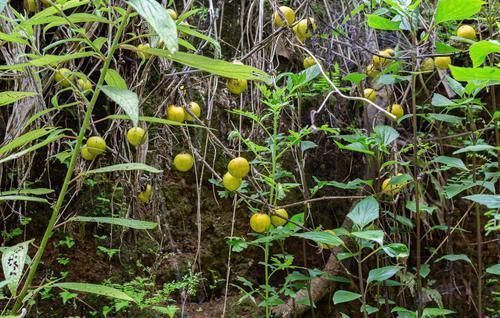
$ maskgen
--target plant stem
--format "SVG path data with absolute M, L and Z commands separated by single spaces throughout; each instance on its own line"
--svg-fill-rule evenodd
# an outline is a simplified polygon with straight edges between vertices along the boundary
M 16 314 L 21 307 L 24 299 L 30 287 L 32 282 L 36 275 L 37 270 L 49 240 L 52 235 L 56 222 L 60 214 L 61 208 L 64 202 L 65 197 L 71 181 L 78 158 L 80 150 L 85 134 L 90 123 L 91 116 L 99 95 L 101 87 L 104 81 L 105 76 L 113 58 L 113 54 L 118 47 L 119 42 L 126 25 L 131 8 L 129 7 L 116 33 L 111 46 L 106 57 L 103 67 L 92 98 L 87 107 L 84 119 L 77 138 L 76 143 L 73 149 L 70 164 L 66 173 L 64 181 L 56 203 L 54 207 L 43 237 L 39 247 L 34 257 L 22 289 L 17 298 L 11 313 Z
M 264 251 L 265 275 L 265 306 L 266 318 L 270 317 L 269 296 L 269 272 L 268 268 L 269 252 L 269 241 L 266 241 Z

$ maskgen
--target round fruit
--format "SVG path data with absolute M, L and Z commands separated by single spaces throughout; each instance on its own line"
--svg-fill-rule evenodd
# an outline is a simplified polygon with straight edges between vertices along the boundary
M 475 40 L 476 38 L 476 32 L 474 28 L 472 26 L 468 25 L 461 25 L 457 31 L 457 35 L 460 37 L 465 38 L 472 40 Z
M 375 102 L 376 98 L 377 98 L 377 94 L 375 90 L 371 88 L 368 88 L 364 89 L 364 98 L 365 98 L 371 101 L 371 102 Z
M 237 178 L 244 178 L 249 173 L 250 167 L 248 162 L 246 158 L 241 157 L 237 157 L 237 158 L 232 159 L 228 164 L 227 168 L 229 173 L 233 176 Z
M 287 211 L 284 209 L 276 209 L 273 215 L 271 215 L 271 222 L 274 226 L 279 227 L 277 226 L 282 226 L 287 223 L 288 215 Z
M 175 10 L 171 9 L 167 9 L 167 11 L 170 16 L 173 20 L 177 20 L 178 16 L 177 12 Z
M 367 66 L 366 72 L 369 77 L 373 78 L 377 77 L 380 72 L 377 69 L 373 64 L 371 64 Z
M 233 94 L 237 95 L 242 94 L 247 88 L 247 84 L 248 86 L 247 80 L 243 79 L 228 79 L 227 83 L 227 87 L 229 91 Z M 231 63 L 239 65 L 244 65 L 241 61 L 237 60 L 235 60 Z
M 451 57 L 449 56 L 439 56 L 441 57 L 437 57 L 434 59 L 434 63 L 437 69 L 445 70 L 449 68 L 449 65 L 451 65 Z
M 57 83 L 63 87 L 67 87 L 71 86 L 71 82 L 73 81 L 73 76 L 71 70 L 70 70 L 66 68 L 59 68 L 55 73 L 54 77 Z
M 309 56 L 305 58 L 304 57 L 303 64 L 304 68 L 306 69 L 316 64 L 316 62 L 313 57 Z
M 401 190 L 403 188 L 404 184 L 394 185 L 389 185 L 391 178 L 388 178 L 384 180 L 381 187 L 382 191 L 382 193 L 393 196 L 397 195 Z M 398 176 L 402 174 L 400 173 L 396 175 Z
M 104 139 L 102 137 L 98 136 L 92 136 L 87 140 L 86 144 L 88 148 L 88 151 L 95 156 L 102 154 L 105 151 L 106 147 L 106 143 Z
M 190 102 L 189 104 L 189 108 L 194 115 L 198 118 L 200 118 L 201 114 L 201 109 L 198 103 L 194 102 Z M 194 121 L 194 118 L 187 112 L 185 112 L 185 119 L 189 121 Z
M 167 107 L 167 119 L 172 121 L 179 122 L 183 122 L 185 119 L 185 112 L 183 108 L 183 107 L 172 105 L 171 105 Z
M 89 79 L 85 78 L 81 78 L 77 80 L 77 83 L 81 90 L 84 91 L 88 91 L 92 90 L 93 86 Z
M 422 72 L 431 72 L 433 71 L 435 67 L 434 63 L 434 59 L 429 57 L 430 58 L 426 58 L 421 64 L 421 66 L 420 68 Z
M 137 51 L 136 52 L 139 58 L 143 59 L 144 60 L 149 59 L 151 56 L 151 54 L 144 52 L 145 49 L 149 49 L 150 48 L 150 44 L 148 43 L 144 44 L 139 44 L 136 48 Z
M 262 233 L 266 232 L 269 228 L 271 223 L 271 220 L 268 214 L 262 213 L 256 213 L 251 216 L 250 221 L 250 226 L 253 231 L 258 233 Z
M 34 12 L 36 9 L 36 1 L 34 0 L 24 0 L 23 3 L 24 7 L 27 12 Z
M 399 104 L 392 104 L 392 105 L 387 107 L 387 111 L 391 113 L 395 116 L 396 116 L 396 119 L 400 119 L 404 114 L 404 110 L 402 106 Z
M 335 247 L 336 246 L 324 243 L 319 243 L 319 246 L 324 249 L 331 249 Z M 329 229 L 327 230 L 322 231 L 325 233 L 329 233 L 336 236 L 336 233 L 332 230 Z
M 384 58 L 385 57 L 392 57 L 394 53 L 394 50 L 392 49 L 385 49 L 387 50 L 379 51 L 378 55 L 373 55 L 372 59 L 373 63 L 374 66 L 378 68 L 382 68 L 386 66 L 390 63 L 390 59 Z
M 279 9 L 274 12 L 273 16 L 275 24 L 280 27 L 286 27 L 291 25 L 295 22 L 295 18 L 296 18 L 294 10 L 286 6 L 280 6 Z M 282 15 L 285 19 L 285 22 L 282 18 Z
M 176 169 L 182 172 L 186 172 L 190 170 L 193 166 L 194 164 L 194 160 L 191 154 L 186 153 L 183 153 L 176 155 L 173 162 Z
M 235 177 L 228 172 L 223 176 L 222 182 L 225 189 L 232 192 L 233 191 L 235 191 L 241 186 L 242 180 L 243 179 Z
M 149 184 L 147 184 L 145 190 L 139 193 L 137 197 L 139 201 L 143 202 L 144 203 L 149 203 L 152 193 L 152 186 Z
M 143 144 L 146 140 L 146 132 L 143 128 L 139 127 L 133 127 L 128 130 L 127 135 L 127 139 L 130 144 L 136 147 Z
M 89 161 L 94 159 L 95 157 L 95 155 L 90 152 L 86 144 L 81 147 L 81 154 L 82 158 Z
M 316 24 L 314 19 L 313 18 L 309 18 L 307 19 L 303 19 L 296 24 L 293 28 L 293 30 L 296 36 L 302 41 L 311 37 L 312 35 L 312 31 L 316 30 Z

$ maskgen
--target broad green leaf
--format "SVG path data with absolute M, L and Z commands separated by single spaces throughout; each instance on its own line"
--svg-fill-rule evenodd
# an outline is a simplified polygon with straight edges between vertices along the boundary
M 134 127 L 138 126 L 139 116 L 139 100 L 137 94 L 127 89 L 120 88 L 112 86 L 103 86 L 102 90 L 107 96 L 121 107 L 130 118 Z
M 483 0 L 439 0 L 437 6 L 435 17 L 435 23 L 438 24 L 446 21 L 461 20 L 470 18 L 482 10 Z
M 5 106 L 27 97 L 31 97 L 37 95 L 37 93 L 35 92 L 28 92 L 8 91 L 3 91 L 5 92 L 0 92 L 0 106 Z
M 496 275 L 500 275 L 500 264 L 495 264 L 497 265 L 493 265 L 486 268 L 486 272 L 490 274 Z
M 359 142 L 352 143 L 347 145 L 344 145 L 339 142 L 335 141 L 335 142 L 340 149 L 345 150 L 356 152 L 364 153 L 365 154 L 372 155 L 375 153 L 372 151 L 368 149 L 370 148 L 366 145 Z
M 454 311 L 442 308 L 424 308 L 422 316 L 423 318 L 428 317 L 433 317 L 446 315 L 455 314 L 455 312 Z
M 363 296 L 360 294 L 344 290 L 338 290 L 334 293 L 333 297 L 333 301 L 335 305 L 337 304 L 349 302 L 360 298 Z
M 409 251 L 408 247 L 404 244 L 400 243 L 393 243 L 383 246 L 383 248 L 384 252 L 391 257 L 398 258 L 405 258 L 409 256 Z
M 358 85 L 368 76 L 366 74 L 358 73 L 349 73 L 349 74 L 343 77 L 342 79 L 345 81 L 350 81 L 355 84 Z
M 449 167 L 455 168 L 463 170 L 469 170 L 461 159 L 452 157 L 444 156 L 439 156 L 435 158 L 430 162 L 435 162 L 443 164 Z
M 435 263 L 439 262 L 443 260 L 452 261 L 452 262 L 457 261 L 464 261 L 472 265 L 472 262 L 468 256 L 464 254 L 448 254 L 450 255 L 445 255 L 439 258 L 434 261 Z
M 178 51 L 177 30 L 176 24 L 165 9 L 155 0 L 130 0 L 126 2 L 131 6 L 147 21 L 163 42 L 170 53 L 174 54 Z
M 137 220 L 123 218 L 103 217 L 94 217 L 76 216 L 69 219 L 69 221 L 87 222 L 102 223 L 111 224 L 140 230 L 153 229 L 157 227 L 157 223 Z
M 13 296 L 16 296 L 17 292 L 17 288 L 20 280 L 24 271 L 24 267 L 27 259 L 27 254 L 29 245 L 32 241 L 28 241 L 9 247 L 1 247 L 0 250 L 2 253 L 2 267 L 5 280 L 9 289 Z
M 431 214 L 438 208 L 434 206 L 429 206 L 424 202 L 420 202 L 419 207 L 419 212 L 425 212 L 429 214 Z M 412 200 L 410 200 L 406 202 L 405 207 L 411 211 L 415 213 L 416 213 L 416 201 Z
M 339 246 L 343 245 L 343 241 L 337 236 L 329 232 L 322 232 L 313 231 L 309 232 L 299 233 L 293 235 L 293 236 L 311 240 L 317 243 L 329 245 L 334 246 Z
M 500 68 L 496 67 L 471 68 L 454 66 L 450 65 L 451 74 L 455 80 L 460 81 L 474 81 L 478 80 L 495 81 L 500 81 Z
M 499 209 L 500 207 L 500 195 L 495 195 L 475 194 L 477 195 L 472 195 L 464 197 L 464 199 L 470 200 L 486 206 L 490 209 Z
M 26 45 L 30 44 L 25 40 L 20 37 L 16 36 L 19 35 L 14 33 L 8 34 L 1 32 L 0 33 L 0 41 L 11 42 L 16 43 L 20 43 Z M 3 0 L 0 0 L 1 1 Z
M 57 283 L 50 286 L 53 287 L 59 287 L 57 288 L 72 290 L 85 293 L 89 293 L 104 296 L 128 301 L 135 302 L 135 300 L 123 292 L 117 289 L 102 285 L 86 283 L 70 282 L 63 283 Z
M 398 138 L 400 136 L 398 132 L 393 128 L 389 126 L 381 125 L 374 127 L 374 130 L 377 137 L 383 145 L 388 145 Z
M 436 93 L 433 96 L 432 100 L 431 102 L 433 106 L 442 107 L 453 106 L 457 105 L 455 102 L 440 94 Z
M 437 54 L 444 54 L 455 53 L 460 52 L 460 50 L 449 45 L 445 43 L 441 42 L 436 42 L 436 50 L 435 50 Z
M 106 173 L 120 171 L 133 171 L 137 170 L 149 172 L 154 173 L 162 173 L 163 171 L 142 163 L 127 163 L 123 164 L 118 164 L 110 166 L 108 166 L 96 169 L 85 172 L 87 174 Z
M 351 212 L 348 213 L 347 217 L 352 220 L 355 225 L 362 229 L 371 223 L 379 217 L 379 204 L 377 200 L 372 197 L 368 197 L 358 202 Z
M 393 31 L 400 30 L 400 26 L 401 22 L 399 21 L 393 21 L 383 17 L 376 15 L 372 14 L 368 14 L 367 17 L 367 21 L 369 26 L 374 29 L 384 30 L 388 30 Z
M 161 312 L 159 313 L 165 314 L 170 318 L 174 318 L 177 311 L 178 311 L 178 307 L 174 305 L 170 305 L 166 307 L 160 306 L 152 306 L 151 308 L 156 311 Z
M 367 284 L 369 284 L 372 282 L 381 282 L 386 280 L 394 276 L 402 267 L 400 266 L 385 266 L 387 267 L 378 268 L 370 270 L 368 276 L 367 280 Z
M 121 89 L 128 89 L 126 82 L 122 77 L 116 70 L 112 69 L 108 69 L 105 76 L 105 81 L 107 85 Z
M 384 232 L 380 230 L 367 230 L 369 231 L 356 232 L 352 232 L 351 235 L 364 240 L 373 241 L 377 243 L 382 246 L 384 237 Z
M 437 113 L 427 113 L 425 116 L 426 118 L 431 120 L 432 121 L 436 121 L 449 123 L 454 125 L 458 125 L 461 124 L 464 119 L 463 117 L 459 117 L 454 115 L 443 114 Z
M 422 278 L 426 278 L 429 275 L 430 271 L 430 265 L 428 264 L 421 264 L 420 271 L 420 275 Z
M 1 147 L 0 150 L 0 155 L 7 153 L 15 149 L 23 146 L 32 141 L 47 135 L 54 131 L 57 128 L 42 128 L 34 130 L 33 130 L 16 138 L 7 144 Z
M 470 56 L 473 63 L 473 67 L 477 68 L 483 64 L 487 56 L 492 53 L 500 53 L 500 43 L 496 41 L 480 41 L 475 43 L 470 46 L 469 51 Z
M 4 196 L 0 196 L 0 202 L 5 201 L 24 201 L 37 202 L 48 203 L 48 201 L 46 199 L 33 196 L 21 195 L 2 195 Z
M 482 145 L 474 145 L 465 147 L 455 151 L 456 152 L 453 152 L 454 155 L 462 153 L 471 152 L 479 152 L 492 150 L 496 149 L 496 148 L 490 145 L 486 145 L 484 144 Z

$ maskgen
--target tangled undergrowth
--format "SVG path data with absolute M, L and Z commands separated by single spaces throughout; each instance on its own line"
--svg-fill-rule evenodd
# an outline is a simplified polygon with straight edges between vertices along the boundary
M 497 0 L 216 1 L 94 0 L 0 1 L 0 186 L 0 210 L 2 214 L 2 269 L 0 317 L 496 317 L 500 314 L 498 282 L 498 229 L 500 201 L 498 182 L 499 135 L 496 86 L 500 80 Z

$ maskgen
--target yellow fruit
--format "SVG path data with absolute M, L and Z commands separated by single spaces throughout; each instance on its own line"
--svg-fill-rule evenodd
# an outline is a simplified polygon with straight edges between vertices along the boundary
M 392 57 L 394 53 L 394 50 L 392 49 L 385 49 L 387 50 L 380 51 L 379 50 L 378 55 L 373 55 L 372 60 L 375 67 L 380 69 L 386 66 L 390 63 L 391 60 L 383 57 Z
M 189 108 L 194 115 L 198 118 L 200 118 L 201 114 L 201 109 L 198 103 L 194 102 L 190 102 L 189 104 Z M 185 112 L 185 120 L 192 121 L 194 121 L 194 118 L 187 112 Z
M 319 243 L 319 246 L 324 249 L 330 249 L 335 248 L 333 247 L 335 246 L 324 243 Z M 332 230 L 329 229 L 327 230 L 322 231 L 325 233 L 329 233 L 336 236 L 336 233 Z
M 271 223 L 275 226 L 282 226 L 287 223 L 288 215 L 287 211 L 284 209 L 277 209 L 273 212 L 276 214 L 271 215 Z
M 85 91 L 89 91 L 92 90 L 93 86 L 89 79 L 85 78 L 81 78 L 77 80 L 77 83 L 80 89 L 85 92 Z
M 137 197 L 139 201 L 143 202 L 144 203 L 149 203 L 152 193 L 152 186 L 149 184 L 147 184 L 145 190 L 139 193 Z
M 150 44 L 148 43 L 144 44 L 139 44 L 136 48 L 137 51 L 136 52 L 139 58 L 143 59 L 144 60 L 149 59 L 151 56 L 151 54 L 144 52 L 145 49 L 149 49 L 150 48 Z
M 57 83 L 63 87 L 67 87 L 71 86 L 73 79 L 72 71 L 66 68 L 59 68 L 55 73 L 54 77 Z
M 293 28 L 293 30 L 296 36 L 302 41 L 311 37 L 312 35 L 312 31 L 316 30 L 316 24 L 314 19 L 313 18 L 309 18 L 307 19 L 303 19 L 296 24 Z
M 394 196 L 398 194 L 404 186 L 404 184 L 394 185 L 389 185 L 391 178 L 388 178 L 384 180 L 381 187 L 383 193 L 387 195 Z M 398 173 L 397 176 L 401 175 L 401 173 Z
M 313 57 L 309 56 L 305 58 L 304 57 L 303 64 L 304 68 L 306 69 L 316 64 L 316 62 Z
M 190 170 L 194 165 L 194 160 L 191 154 L 185 153 L 181 153 L 177 155 L 176 155 L 174 159 L 173 163 L 176 169 L 182 172 L 186 172 Z
M 388 106 L 386 110 L 394 115 L 398 119 L 399 119 L 404 115 L 404 111 L 403 107 L 399 104 L 393 104 L 390 106 Z
M 81 147 L 81 154 L 82 158 L 89 161 L 94 159 L 95 157 L 95 155 L 90 152 L 86 144 Z
M 183 122 L 185 119 L 185 112 L 183 108 L 183 107 L 172 105 L 171 105 L 167 107 L 167 119 L 172 121 L 179 122 Z
M 280 27 L 287 27 L 291 25 L 295 22 L 295 18 L 296 18 L 294 10 L 286 6 L 282 6 L 277 10 L 275 11 L 273 15 L 274 21 L 275 24 Z M 285 19 L 285 22 L 282 18 L 282 15 Z
M 105 140 L 101 137 L 97 136 L 92 136 L 87 140 L 86 144 L 88 148 L 88 151 L 95 156 L 102 154 L 106 149 L 106 144 Z
M 369 77 L 373 78 L 377 77 L 380 72 L 377 69 L 373 64 L 371 64 L 367 66 L 366 72 Z
M 175 10 L 171 9 L 167 9 L 167 11 L 170 16 L 173 20 L 177 20 L 178 16 L 177 12 Z
M 143 128 L 139 127 L 133 127 L 128 130 L 127 135 L 127 139 L 130 144 L 136 147 L 143 144 L 146 140 L 146 132 Z
M 251 216 L 250 221 L 250 226 L 253 231 L 258 233 L 262 233 L 266 232 L 269 228 L 271 223 L 271 220 L 268 214 L 262 213 L 256 213 Z
M 232 192 L 233 191 L 235 191 L 241 186 L 242 180 L 243 179 L 235 177 L 228 172 L 223 176 L 223 178 L 222 182 L 225 189 Z
M 247 88 L 247 84 L 248 86 L 247 80 L 243 79 L 228 79 L 227 83 L 227 87 L 229 91 L 233 94 L 237 95 L 242 94 Z M 231 63 L 239 65 L 243 65 L 243 63 L 237 60 L 235 60 Z
M 237 158 L 232 159 L 228 164 L 227 168 L 229 173 L 233 176 L 237 178 L 244 178 L 249 173 L 250 167 L 248 162 L 246 158 L 241 157 L 237 157 Z
M 364 98 L 365 98 L 371 101 L 371 102 L 375 102 L 376 98 L 377 98 L 377 94 L 375 90 L 371 88 L 368 88 L 364 89 Z
M 471 40 L 475 40 L 476 38 L 476 32 L 474 28 L 472 26 L 468 25 L 461 25 L 457 31 L 457 36 L 464 38 L 470 39 Z
M 441 70 L 445 70 L 449 68 L 449 65 L 451 65 L 451 57 L 449 56 L 439 56 L 441 57 L 436 57 L 434 60 L 435 67 Z
M 434 63 L 434 59 L 429 57 L 429 58 L 424 59 L 424 60 L 421 64 L 420 70 L 423 72 L 431 72 L 433 71 L 435 67 Z
M 23 3 L 24 7 L 27 12 L 34 12 L 36 9 L 36 1 L 34 0 L 24 0 Z

